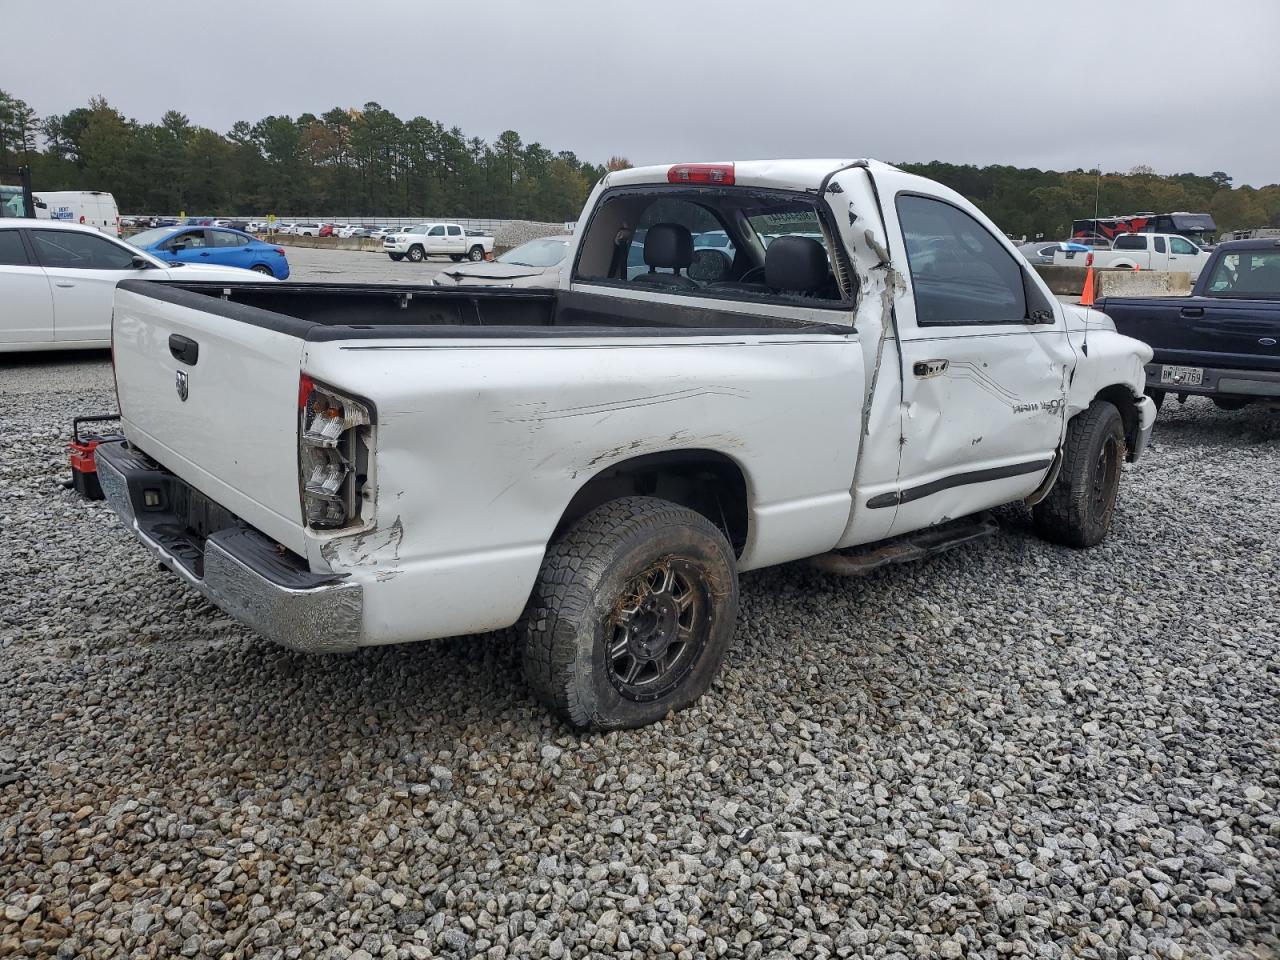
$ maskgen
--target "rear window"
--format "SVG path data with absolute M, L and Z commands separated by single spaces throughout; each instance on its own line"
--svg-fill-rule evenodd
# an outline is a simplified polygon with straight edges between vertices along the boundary
M 1123 235 L 1115 239 L 1112 249 L 1119 250 L 1147 250 L 1147 238 L 1144 236 L 1132 235 Z
M 790 192 L 736 187 L 701 190 L 654 187 L 632 190 L 622 189 L 601 199 L 585 230 L 573 279 L 633 288 L 658 297 L 675 296 L 783 302 L 815 307 L 846 308 L 853 291 L 841 292 L 814 199 Z M 789 238 L 773 257 L 769 250 L 782 237 Z
M 1266 299 L 1280 299 L 1280 250 L 1260 250 L 1226 254 L 1219 259 L 1209 280 L 1208 292 L 1212 295 L 1251 297 Z

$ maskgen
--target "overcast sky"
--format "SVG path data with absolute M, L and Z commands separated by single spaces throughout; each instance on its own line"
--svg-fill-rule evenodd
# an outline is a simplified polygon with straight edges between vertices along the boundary
M 453 0 L 291 0 L 149 3 L 126 0 L 0 0 L 4 52 L 0 62 L 0 88 L 25 100 L 41 115 L 64 112 L 100 93 L 132 119 L 155 121 L 170 107 L 222 132 L 237 120 L 377 102 L 406 119 L 419 114 L 492 141 L 503 129 L 598 162 L 620 153 L 635 162 L 823 156 L 1005 164 L 1056 169 L 1153 167 L 1158 173 L 1227 171 L 1239 184 L 1280 182 L 1280 1 L 1260 0 L 1099 3 L 1082 0 L 811 0 Z

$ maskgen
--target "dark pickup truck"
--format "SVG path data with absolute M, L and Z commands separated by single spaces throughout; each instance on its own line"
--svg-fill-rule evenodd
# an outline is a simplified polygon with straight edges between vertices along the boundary
M 1147 368 L 1147 392 L 1159 406 L 1166 393 L 1209 396 L 1222 409 L 1237 409 L 1259 399 L 1280 400 L 1280 239 L 1258 239 L 1226 242 L 1218 245 L 1199 277 L 1190 297 L 1100 298 L 1094 306 L 1112 318 L 1119 332 L 1149 344 L 1155 352 Z

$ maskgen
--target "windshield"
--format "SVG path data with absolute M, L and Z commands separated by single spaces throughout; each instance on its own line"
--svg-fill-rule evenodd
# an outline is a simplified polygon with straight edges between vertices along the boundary
M 127 238 L 127 242 L 141 249 L 145 248 L 162 241 L 176 232 L 174 228 L 156 228 L 144 231 Z
M 787 235 L 807 237 L 824 244 L 824 239 L 816 212 L 810 204 L 796 203 L 780 203 L 767 208 L 745 209 L 744 212 L 762 244 L 767 248 L 770 242 L 780 236 Z
M 523 266 L 544 268 L 554 266 L 562 262 L 567 253 L 568 241 L 561 239 L 538 239 L 521 245 L 496 258 L 497 262 Z
M 13 186 L 0 186 L 0 216 L 21 218 L 26 216 L 24 199 L 21 187 Z

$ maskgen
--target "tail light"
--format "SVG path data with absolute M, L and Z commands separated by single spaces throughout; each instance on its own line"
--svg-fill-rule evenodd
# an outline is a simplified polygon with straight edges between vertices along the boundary
M 360 523 L 364 488 L 368 473 L 371 442 L 372 417 L 369 405 L 316 382 L 303 373 L 299 383 L 299 473 L 304 522 L 314 530 L 333 530 Z
M 668 182 L 675 184 L 693 184 L 732 185 L 736 182 L 734 164 L 715 164 L 693 163 L 676 165 L 669 168 L 667 176 Z
M 278 247 L 274 249 L 276 253 L 282 256 L 286 256 L 286 251 L 282 247 Z

